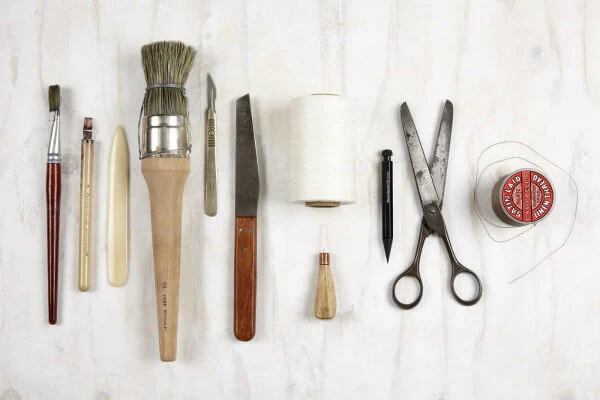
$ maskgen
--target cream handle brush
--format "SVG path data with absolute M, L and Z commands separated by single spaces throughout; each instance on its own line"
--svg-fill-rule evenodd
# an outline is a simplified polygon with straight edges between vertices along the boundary
M 158 332 L 161 361 L 175 361 L 177 352 L 177 341 L 179 294 L 182 208 L 183 190 L 190 171 L 190 154 L 191 146 L 188 122 L 188 113 L 184 85 L 188 77 L 194 61 L 196 50 L 179 42 L 156 42 L 142 47 L 142 62 L 147 85 L 146 93 L 143 101 L 139 135 L 141 168 L 148 187 L 150 199 Z
M 79 264 L 78 285 L 79 291 L 88 291 L 91 285 L 92 229 L 93 177 L 94 170 L 93 166 L 94 158 L 94 141 L 92 137 L 93 128 L 92 123 L 92 118 L 85 118 L 83 129 L 83 138 L 81 144 L 81 170 L 80 193 L 80 215 L 79 238 Z

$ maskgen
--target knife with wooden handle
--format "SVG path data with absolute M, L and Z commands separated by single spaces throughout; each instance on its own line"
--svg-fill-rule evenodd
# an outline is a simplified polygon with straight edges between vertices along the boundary
M 258 165 L 249 94 L 237 99 L 236 108 L 236 181 L 235 204 L 235 244 L 234 267 L 234 333 L 237 339 L 244 341 L 250 340 L 254 337 L 256 328 L 257 272 L 257 212 L 259 196 L 259 182 Z

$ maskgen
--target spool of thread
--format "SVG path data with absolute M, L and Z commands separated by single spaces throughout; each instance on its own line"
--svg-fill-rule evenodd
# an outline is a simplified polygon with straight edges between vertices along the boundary
M 316 94 L 292 100 L 291 109 L 291 138 L 290 143 L 291 153 L 290 198 L 291 202 L 301 202 L 310 207 L 336 207 L 342 204 L 354 203 L 355 199 L 355 132 L 354 103 L 351 99 L 332 94 Z
M 540 221 L 548 215 L 552 209 L 555 199 L 555 191 L 550 181 L 545 175 L 538 171 L 530 169 L 522 169 L 507 175 L 498 181 L 493 190 L 492 197 L 492 206 L 497 216 L 504 222 L 510 225 L 515 226 L 534 224 Z

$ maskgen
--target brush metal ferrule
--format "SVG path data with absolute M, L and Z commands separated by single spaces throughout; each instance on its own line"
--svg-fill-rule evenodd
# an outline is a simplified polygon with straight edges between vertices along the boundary
M 140 122 L 139 135 L 139 143 L 140 159 L 152 157 L 164 157 L 189 158 L 191 150 L 191 142 L 189 133 L 188 120 L 185 116 L 177 115 L 153 115 L 142 117 Z
M 47 152 L 48 163 L 61 163 L 60 144 L 60 113 L 57 111 L 50 111 L 50 137 L 48 147 L 48 154 Z

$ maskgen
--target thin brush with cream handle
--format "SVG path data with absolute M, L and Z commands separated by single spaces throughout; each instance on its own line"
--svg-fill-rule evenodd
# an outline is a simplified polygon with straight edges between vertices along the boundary
M 127 280 L 129 255 L 129 151 L 124 128 L 118 125 L 113 140 L 109 163 L 109 184 L 108 229 L 107 235 L 108 241 L 108 281 L 111 286 L 116 287 L 124 286 Z
M 80 291 L 88 291 L 91 286 L 91 262 L 92 214 L 93 192 L 93 177 L 94 169 L 93 167 L 94 157 L 93 122 L 92 118 L 85 117 L 84 121 L 83 130 L 83 138 L 81 144 L 81 169 L 80 192 L 80 213 L 79 236 L 79 264 L 78 287 Z

